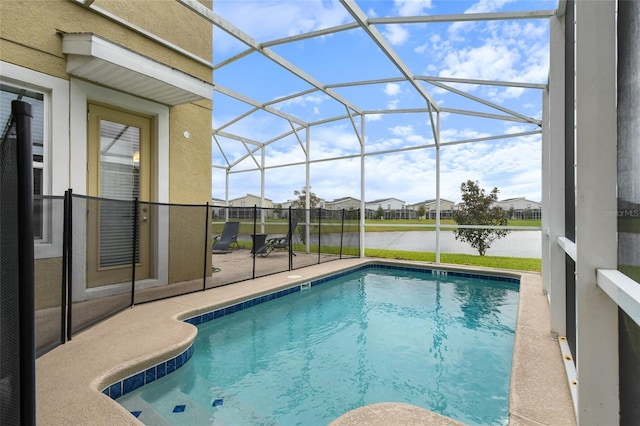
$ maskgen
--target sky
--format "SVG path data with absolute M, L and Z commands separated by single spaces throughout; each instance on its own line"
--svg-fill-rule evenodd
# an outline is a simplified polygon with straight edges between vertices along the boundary
M 292 129 L 291 122 L 262 111 L 247 114 L 252 107 L 217 91 L 214 95 L 213 128 L 267 145 L 263 153 L 251 144 L 244 144 L 220 134 L 215 136 L 212 153 L 212 197 L 218 199 L 234 199 L 248 194 L 261 195 L 261 182 L 265 188 L 264 196 L 277 204 L 295 198 L 294 191 L 304 188 L 308 173 L 313 194 L 328 201 L 348 196 L 361 199 L 361 145 L 349 118 L 310 126 L 308 146 L 306 130 L 278 138 Z M 549 66 L 549 28 L 547 19 L 397 24 L 379 24 L 374 26 L 415 76 L 456 78 L 546 84 Z M 302 40 L 268 46 L 269 51 L 292 64 L 344 100 L 366 111 L 426 108 L 426 102 L 408 82 L 391 82 L 344 87 L 330 87 L 338 83 L 396 78 L 402 75 L 365 32 L 359 29 L 338 32 Z M 365 202 L 392 197 L 413 204 L 436 197 L 436 149 L 423 147 L 434 143 L 434 133 L 428 113 L 364 114 L 364 148 Z M 460 202 L 460 183 L 472 179 L 488 191 L 497 186 L 500 199 L 521 197 L 541 201 L 541 134 L 535 134 L 441 146 L 440 151 L 440 198 Z M 310 123 L 348 114 L 345 106 L 293 75 L 256 51 L 228 62 L 248 47 L 217 28 L 214 32 L 214 65 L 214 84 L 262 103 L 286 98 L 270 107 Z M 339 2 L 330 0 L 258 1 L 214 0 L 213 11 L 259 43 L 263 43 L 349 23 L 355 20 Z M 477 84 L 443 83 L 490 104 L 477 103 L 451 90 L 421 80 L 420 84 L 439 107 L 505 115 L 497 106 L 540 120 L 542 116 L 542 89 Z M 556 1 L 458 0 L 356 1 L 358 7 L 370 18 L 556 9 Z M 442 143 L 536 131 L 541 129 L 535 124 L 443 112 L 440 116 L 440 139 Z M 304 164 L 307 148 L 311 162 L 308 172 Z M 354 120 L 357 131 L 362 133 L 360 116 Z M 232 164 L 228 182 L 224 168 Z M 265 171 L 262 175 L 257 167 L 265 162 Z M 301 91 L 303 95 L 285 98 Z

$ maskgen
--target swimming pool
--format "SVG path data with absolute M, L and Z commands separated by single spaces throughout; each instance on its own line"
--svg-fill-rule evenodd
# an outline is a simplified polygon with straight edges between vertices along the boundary
M 353 272 L 314 282 L 312 286 L 296 287 L 191 319 L 191 323 L 201 323 L 192 358 L 179 370 L 119 398 L 118 402 L 148 424 L 210 424 L 214 421 L 231 424 L 326 424 L 345 412 L 363 405 L 386 401 L 406 402 L 443 414 L 468 424 L 506 424 L 508 417 L 509 380 L 518 298 L 518 280 L 510 277 L 484 277 L 463 273 L 368 265 Z

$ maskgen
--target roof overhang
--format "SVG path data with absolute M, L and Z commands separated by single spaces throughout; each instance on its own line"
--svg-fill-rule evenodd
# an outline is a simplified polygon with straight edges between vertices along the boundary
M 213 96 L 213 84 L 207 82 L 106 40 L 91 33 L 65 33 L 63 37 L 63 53 L 67 55 L 67 64 L 66 71 L 71 75 L 131 94 L 171 106 L 188 103 L 200 100 L 211 100 Z

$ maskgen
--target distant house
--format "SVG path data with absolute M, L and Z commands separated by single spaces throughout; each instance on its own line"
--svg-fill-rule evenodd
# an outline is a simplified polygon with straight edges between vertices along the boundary
M 518 197 L 498 201 L 493 205 L 501 208 L 507 212 L 510 218 L 515 219 L 537 219 L 541 218 L 541 203 L 535 201 L 529 200 L 524 197 Z
M 265 217 L 271 217 L 272 209 L 273 205 L 272 200 L 265 198 L 262 203 L 261 197 L 251 194 L 247 194 L 244 196 L 229 200 L 229 218 L 238 219 L 253 219 L 254 215 L 254 207 L 269 209 L 270 210 L 265 210 Z M 258 217 L 260 214 L 258 211 Z
M 416 216 L 418 210 L 421 206 L 425 206 L 425 217 L 431 219 L 435 219 L 437 210 L 436 199 L 431 199 L 421 202 L 409 205 L 408 208 L 416 212 Z M 440 199 L 440 218 L 452 218 L 455 202 L 448 200 L 444 199 Z
M 406 201 L 394 198 L 386 198 L 370 201 L 365 203 L 365 213 L 367 218 L 375 218 L 379 209 L 384 210 L 384 219 L 397 219 L 408 218 L 413 212 L 407 209 Z
M 329 210 L 355 210 L 359 209 L 361 204 L 360 200 L 352 197 L 343 197 L 334 200 L 325 202 L 325 208 Z
M 361 200 L 351 197 L 342 197 L 324 203 L 324 208 L 322 214 L 322 219 L 351 219 L 349 220 L 358 219 L 361 205 Z
M 212 198 L 211 203 L 212 218 L 214 219 L 219 218 L 225 218 L 226 202 L 225 200 L 220 199 L 216 198 Z
M 293 200 L 288 200 L 284 202 L 280 203 L 280 207 L 284 210 L 288 209 L 289 207 L 296 208 L 295 204 L 299 201 L 295 199 Z M 312 208 L 316 208 L 320 207 L 325 208 L 325 200 L 320 198 L 318 198 L 318 203 L 317 205 L 312 207 Z
M 234 207 L 255 207 L 253 206 L 268 208 L 272 208 L 273 206 L 272 200 L 265 198 L 263 203 L 260 198 L 262 197 L 251 194 L 246 194 L 245 196 L 236 198 L 229 201 L 229 206 Z

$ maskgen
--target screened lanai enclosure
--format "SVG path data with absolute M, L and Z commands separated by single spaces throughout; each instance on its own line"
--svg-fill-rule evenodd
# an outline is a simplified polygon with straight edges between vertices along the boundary
M 547 10 L 531 10 L 529 1 L 513 5 L 510 12 L 499 12 L 462 2 L 447 4 L 446 13 L 424 7 L 424 2 L 371 3 L 342 1 L 323 5 L 307 4 L 312 11 L 302 12 L 304 2 L 280 3 L 262 7 L 257 3 L 215 2 L 213 15 L 202 11 L 215 26 L 214 35 L 213 197 L 215 203 L 233 207 L 285 205 L 296 199 L 294 191 L 303 193 L 304 208 L 312 208 L 310 194 L 320 197 L 328 209 L 345 204 L 362 211 L 362 223 L 379 208 L 387 219 L 417 218 L 419 204 L 426 205 L 433 222 L 425 223 L 423 230 L 437 230 L 431 234 L 403 234 L 403 223 L 395 223 L 396 231 L 383 240 L 361 231 L 361 247 L 378 250 L 403 249 L 435 252 L 437 260 L 441 251 L 475 253 L 467 246 L 456 244 L 450 232 L 440 235 L 440 230 L 453 228 L 452 221 L 440 222 L 440 218 L 451 218 L 454 203 L 460 203 L 460 184 L 469 179 L 478 181 L 489 189 L 499 186 L 501 199 L 511 199 L 504 208 L 513 210 L 513 199 L 523 199 L 539 219 L 541 190 L 542 104 L 549 62 L 549 18 L 557 12 L 552 1 Z M 540 258 L 539 226 L 521 228 L 530 232 L 513 234 L 493 254 Z M 327 15 L 304 25 L 296 21 L 316 13 Z M 254 7 L 261 11 L 259 21 L 244 20 Z M 509 250 L 519 238 L 526 250 Z

